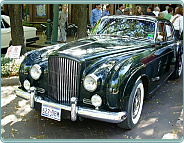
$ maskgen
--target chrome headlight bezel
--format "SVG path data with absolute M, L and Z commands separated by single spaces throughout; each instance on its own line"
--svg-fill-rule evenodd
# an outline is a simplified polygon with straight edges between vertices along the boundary
M 40 77 L 42 73 L 41 67 L 37 64 L 36 64 L 32 66 L 30 70 L 30 74 L 31 76 L 34 80 L 38 80 Z
M 86 76 L 83 82 L 83 85 L 86 90 L 90 92 L 94 92 L 97 88 L 97 84 L 98 86 L 97 82 L 98 78 L 95 74 L 90 74 Z

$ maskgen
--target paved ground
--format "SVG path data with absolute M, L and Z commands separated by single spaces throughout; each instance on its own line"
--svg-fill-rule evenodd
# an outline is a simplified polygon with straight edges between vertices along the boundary
M 13 92 L 18 85 L 12 86 L 5 86 L 1 87 L 1 134 L 3 138 L 8 139 L 178 139 L 182 138 L 183 134 L 183 116 L 182 112 L 183 106 L 183 76 L 178 80 L 169 80 L 164 83 L 155 93 L 151 98 L 145 100 L 140 122 L 139 122 L 138 126 L 131 130 L 127 130 L 121 129 L 115 124 L 108 123 L 87 119 L 82 122 L 78 120 L 74 122 L 64 119 L 60 122 L 55 121 L 41 116 L 40 112 L 33 110 L 29 108 L 29 102 L 21 99 L 15 96 Z

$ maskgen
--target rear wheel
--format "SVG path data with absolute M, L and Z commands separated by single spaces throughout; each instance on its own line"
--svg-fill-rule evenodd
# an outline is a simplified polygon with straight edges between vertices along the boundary
M 172 78 L 175 79 L 177 79 L 181 76 L 183 68 L 183 54 L 181 54 L 178 59 L 178 60 L 174 73 L 172 74 Z
M 138 80 L 135 84 L 130 96 L 128 103 L 127 107 L 126 105 L 127 116 L 126 120 L 120 123 L 118 123 L 118 126 L 121 128 L 127 129 L 131 129 L 136 126 L 136 125 L 138 122 L 139 121 L 142 110 L 143 105 L 144 93 L 144 88 L 143 84 L 141 80 Z

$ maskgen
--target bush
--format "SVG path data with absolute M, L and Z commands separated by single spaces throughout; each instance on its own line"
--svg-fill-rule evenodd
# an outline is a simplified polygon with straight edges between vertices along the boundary
M 20 65 L 23 59 L 23 57 L 22 57 L 19 59 L 13 59 L 2 57 L 1 60 L 1 77 L 5 77 L 16 76 L 18 75 Z

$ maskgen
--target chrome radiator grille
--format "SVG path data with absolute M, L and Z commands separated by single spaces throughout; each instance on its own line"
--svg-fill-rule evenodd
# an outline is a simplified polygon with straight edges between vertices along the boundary
M 70 104 L 70 101 L 71 97 L 77 97 L 78 86 L 79 72 L 79 63 L 73 60 L 61 57 L 50 57 L 48 63 L 48 70 L 49 68 L 48 75 L 49 79 L 48 84 L 48 96 L 53 99 L 58 103 L 61 103 Z

